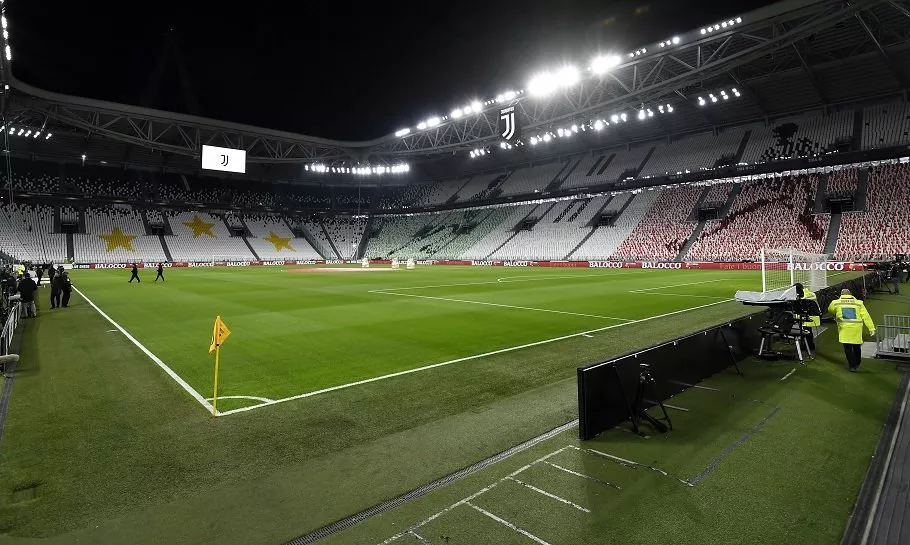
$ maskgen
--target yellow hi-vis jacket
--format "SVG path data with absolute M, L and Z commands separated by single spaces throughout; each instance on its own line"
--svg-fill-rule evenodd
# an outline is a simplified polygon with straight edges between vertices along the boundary
M 817 327 L 821 325 L 821 318 L 819 315 L 811 314 L 810 313 L 809 320 L 803 323 L 803 326 L 810 327 Z M 819 311 L 821 311 L 820 307 L 818 306 L 817 297 L 815 293 L 808 289 L 805 290 L 803 299 L 807 301 L 812 301 L 816 304 L 814 306 L 819 308 Z
M 863 344 L 863 323 L 869 329 L 870 333 L 875 331 L 875 326 L 863 303 L 851 295 L 843 295 L 839 298 L 831 302 L 828 311 L 836 317 L 840 343 L 849 344 Z

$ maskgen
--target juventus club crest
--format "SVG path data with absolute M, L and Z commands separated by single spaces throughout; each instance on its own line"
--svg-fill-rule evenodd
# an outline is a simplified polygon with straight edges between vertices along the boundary
M 499 127 L 500 131 L 500 135 L 504 140 L 509 141 L 516 139 L 519 135 L 518 127 L 516 122 L 515 105 L 500 109 L 500 122 Z

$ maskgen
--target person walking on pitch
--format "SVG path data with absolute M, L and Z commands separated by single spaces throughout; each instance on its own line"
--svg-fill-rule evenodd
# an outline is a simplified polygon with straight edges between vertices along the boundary
M 875 336 L 875 326 L 863 302 L 855 298 L 848 289 L 842 289 L 840 298 L 831 302 L 828 311 L 835 316 L 838 330 L 839 342 L 843 345 L 850 372 L 857 372 L 861 362 L 861 347 L 863 343 L 863 325 L 869 330 L 871 335 Z
M 154 281 L 157 282 L 159 278 L 160 278 L 164 283 L 165 279 L 163 275 L 163 263 L 159 262 L 157 268 L 157 274 Z
M 132 265 L 131 272 L 131 276 L 129 282 L 130 284 L 135 279 L 136 281 L 141 283 L 141 281 L 139 277 L 138 276 L 138 268 L 137 266 L 134 262 Z

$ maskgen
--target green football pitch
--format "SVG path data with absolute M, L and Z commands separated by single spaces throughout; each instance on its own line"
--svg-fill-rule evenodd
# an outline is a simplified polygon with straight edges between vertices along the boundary
M 889 363 L 868 360 L 859 374 L 845 373 L 842 351 L 830 331 L 820 336 L 817 358 L 805 366 L 744 362 L 745 377 L 726 371 L 673 399 L 673 432 L 646 438 L 615 429 L 581 443 L 570 423 L 577 418 L 576 368 L 681 336 L 756 311 L 730 300 L 737 289 L 759 289 L 761 276 L 756 271 L 457 267 L 429 266 L 412 270 L 300 267 L 166 269 L 167 283 L 153 283 L 154 271 L 141 271 L 142 284 L 129 284 L 127 270 L 75 270 L 71 274 L 77 290 L 68 309 L 50 310 L 45 287 L 39 292 L 39 318 L 24 321 L 21 353 L 0 447 L 0 544 L 285 543 L 555 430 L 563 429 L 521 452 L 319 541 L 333 545 L 534 543 L 556 545 L 838 542 L 901 377 Z M 233 332 L 221 350 L 217 419 L 211 415 L 214 357 L 208 353 L 214 319 L 220 315 Z M 906 297 L 876 296 L 868 301 L 873 316 L 908 313 Z
M 223 348 L 219 377 L 220 412 L 227 414 L 322 393 L 404 373 L 429 372 L 435 367 L 459 364 L 496 354 L 527 349 L 571 336 L 593 335 L 613 330 L 620 335 L 646 329 L 654 319 L 685 320 L 686 311 L 714 306 L 730 299 L 736 289 L 756 289 L 760 280 L 757 272 L 674 270 L 443 267 L 393 270 L 386 268 L 271 268 L 174 269 L 167 272 L 167 282 L 130 283 L 123 271 L 76 272 L 72 277 L 82 294 L 173 371 L 199 399 L 213 397 L 213 357 L 208 355 L 213 319 L 220 314 L 233 333 Z

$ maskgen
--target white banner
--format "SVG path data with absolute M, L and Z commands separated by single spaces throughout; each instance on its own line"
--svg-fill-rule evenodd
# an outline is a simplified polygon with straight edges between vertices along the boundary
M 203 145 L 202 158 L 202 169 L 232 172 L 239 173 L 245 173 L 246 157 L 246 150 L 219 147 Z

